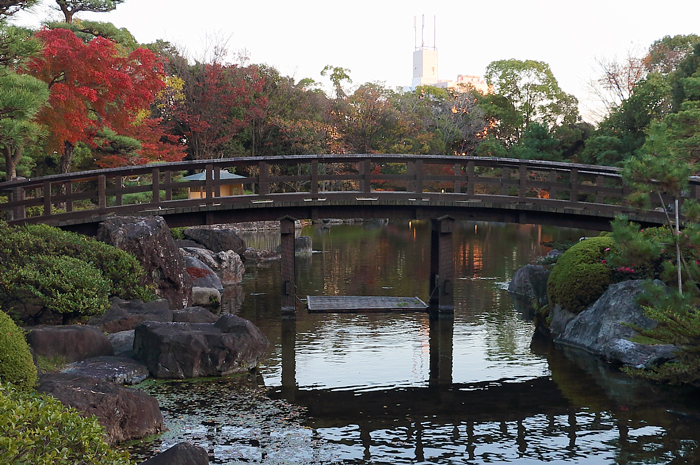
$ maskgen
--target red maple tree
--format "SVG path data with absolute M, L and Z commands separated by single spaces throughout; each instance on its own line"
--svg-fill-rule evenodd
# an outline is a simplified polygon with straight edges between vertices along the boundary
M 138 111 L 149 108 L 156 95 L 165 85 L 162 64 L 151 51 L 141 48 L 127 54 L 115 43 L 100 36 L 85 44 L 74 33 L 66 29 L 44 29 L 35 34 L 44 44 L 43 52 L 27 64 L 27 72 L 48 83 L 50 91 L 49 104 L 44 107 L 37 118 L 48 128 L 50 135 L 48 149 L 61 153 L 60 169 L 62 173 L 70 172 L 74 148 L 78 142 L 92 143 L 93 136 L 102 128 L 107 127 L 121 134 L 142 137 L 147 148 L 140 153 L 143 162 L 158 160 L 160 155 L 178 150 L 172 146 L 149 151 L 148 147 L 163 143 L 164 133 L 147 132 L 156 128 L 154 122 L 135 124 Z

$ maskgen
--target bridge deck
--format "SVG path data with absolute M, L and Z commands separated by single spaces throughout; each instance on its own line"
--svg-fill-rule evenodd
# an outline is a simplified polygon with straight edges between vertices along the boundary
M 403 312 L 416 311 L 426 311 L 428 307 L 419 297 L 398 297 L 376 296 L 307 296 L 307 304 L 309 312 L 343 313 L 348 312 L 374 312 L 399 311 Z

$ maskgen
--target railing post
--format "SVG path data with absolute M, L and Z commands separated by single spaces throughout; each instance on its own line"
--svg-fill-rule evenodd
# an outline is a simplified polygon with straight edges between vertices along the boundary
M 475 193 L 475 164 L 474 160 L 470 160 L 467 164 L 467 194 L 468 198 L 474 197 Z
M 115 191 L 116 189 L 115 198 L 115 206 L 119 206 L 123 205 L 123 189 L 124 177 L 120 175 L 119 175 L 115 177 Z
M 423 159 L 416 160 L 414 167 L 415 169 L 415 184 L 414 188 L 416 193 L 421 194 L 423 193 L 423 161 Z
M 214 197 L 221 197 L 221 170 L 217 169 L 213 171 L 214 183 Z
M 312 195 L 317 195 L 319 190 L 319 179 L 318 166 L 319 164 L 317 159 L 311 160 L 311 183 L 310 190 Z
M 501 181 L 502 187 L 501 191 L 501 195 L 506 196 L 510 195 L 509 194 L 509 187 L 510 187 L 507 181 L 510 179 L 510 168 L 506 167 L 502 167 Z
M 14 220 L 20 220 L 26 218 L 26 205 L 19 205 L 15 207 L 14 214 Z M 13 201 L 20 202 L 25 200 L 25 191 L 23 187 L 17 187 L 13 189 Z
M 106 175 L 100 174 L 98 177 L 98 206 L 100 210 L 106 209 L 107 204 L 106 199 Z
M 43 198 L 44 202 L 43 207 L 43 216 L 50 216 L 52 213 L 51 190 L 51 185 L 50 181 L 45 181 L 43 184 Z
M 263 161 L 259 162 L 259 183 L 258 194 L 261 196 L 265 196 L 269 194 L 269 164 Z
M 173 193 L 172 184 L 172 172 L 169 168 L 165 173 L 165 182 L 166 186 L 165 191 L 165 200 L 167 201 L 171 201 L 172 199 L 172 191 Z
M 360 162 L 360 192 L 367 194 L 371 192 L 370 171 L 371 171 L 370 166 L 370 160 L 364 160 Z
M 570 173 L 570 198 L 569 200 L 573 207 L 578 205 L 578 187 L 579 189 L 578 180 L 578 169 L 572 166 Z
M 604 182 L 604 179 L 602 175 L 597 175 L 596 178 L 596 203 L 603 203 L 604 199 L 602 190 Z
M 519 199 L 522 201 L 526 200 L 527 196 L 527 167 L 522 161 L 519 167 Z
M 455 178 L 454 183 L 453 192 L 456 194 L 461 193 L 461 179 L 456 179 Z M 454 164 L 453 167 L 453 174 L 454 176 L 458 176 L 461 178 L 461 165 L 459 164 Z
M 281 238 L 280 249 L 281 255 L 280 259 L 281 281 L 281 313 L 294 314 L 296 310 L 295 262 L 295 219 L 288 216 L 280 218 L 280 230 Z
M 160 203 L 160 168 L 153 168 L 151 173 L 152 177 L 152 203 Z
M 210 206 L 213 202 L 212 198 L 213 192 L 213 165 L 208 163 L 205 167 L 206 175 L 205 187 L 206 193 L 206 204 Z
M 65 194 L 65 199 L 66 197 L 65 204 L 66 212 L 73 212 L 73 200 L 72 196 L 73 192 L 72 186 L 72 182 L 67 181 L 63 183 L 63 191 Z

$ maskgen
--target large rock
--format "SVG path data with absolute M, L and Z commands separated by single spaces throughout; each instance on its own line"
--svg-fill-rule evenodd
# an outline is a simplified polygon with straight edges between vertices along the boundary
M 192 301 L 193 305 L 206 307 L 217 308 L 221 305 L 221 293 L 216 289 L 208 287 L 193 287 L 192 294 Z
M 133 352 L 134 330 L 127 330 L 114 333 L 108 333 L 107 337 L 111 343 L 114 349 L 114 355 L 120 357 L 133 357 Z
M 539 306 L 543 306 L 548 304 L 547 291 L 547 283 L 550 272 L 540 265 L 526 265 L 516 271 L 508 287 L 508 292 L 518 297 L 531 301 L 536 300 Z
M 312 238 L 308 236 L 301 236 L 295 238 L 295 254 L 300 255 L 308 255 L 312 254 Z
M 193 445 L 187 442 L 177 444 L 163 452 L 141 463 L 140 465 L 206 465 L 210 464 L 207 452 L 204 448 Z
M 263 262 L 272 260 L 276 260 L 280 258 L 279 252 L 272 250 L 267 249 L 259 250 L 255 249 L 251 247 L 248 247 L 243 254 L 242 258 L 246 263 L 251 262 Z
M 135 357 L 145 362 L 152 376 L 158 378 L 190 378 L 206 376 L 217 376 L 245 372 L 255 368 L 261 359 L 269 343 L 260 330 L 249 321 L 234 315 L 223 315 L 215 324 L 199 323 L 168 323 L 144 322 L 136 328 L 134 345 Z
M 582 349 L 594 354 L 607 358 L 610 362 L 635 366 L 651 366 L 669 360 L 674 348 L 662 345 L 650 346 L 628 343 L 637 333 L 631 326 L 647 329 L 653 328 L 657 323 L 645 316 L 643 310 L 636 302 L 636 297 L 644 291 L 644 280 L 631 280 L 611 285 L 597 301 L 570 321 L 560 335 L 555 338 L 555 342 Z
M 213 323 L 217 321 L 219 317 L 206 308 L 199 306 L 194 306 L 178 311 L 173 311 L 173 321 L 176 322 L 199 323 Z
M 170 308 L 170 304 L 166 299 L 161 299 L 149 302 L 143 302 L 139 300 L 125 300 L 118 298 L 110 298 L 111 306 L 103 315 L 90 318 L 89 324 L 98 326 L 103 331 L 109 333 L 113 333 L 135 329 L 139 324 L 145 321 L 156 321 L 169 322 L 173 320 L 173 314 Z
M 77 362 L 71 363 L 61 370 L 62 373 L 68 373 L 77 376 L 94 378 L 103 381 L 126 385 L 138 384 L 148 377 L 148 370 L 146 366 L 128 357 L 116 357 L 102 356 L 88 359 Z
M 141 284 L 154 286 L 156 294 L 168 300 L 172 308 L 183 308 L 189 305 L 191 296 L 192 281 L 185 269 L 185 262 L 177 247 L 163 218 L 158 216 L 150 217 L 117 217 L 109 218 L 99 225 L 97 239 L 126 251 L 137 257 L 146 272 Z
M 224 286 L 241 283 L 245 272 L 245 266 L 239 254 L 233 250 L 229 250 L 215 253 L 207 249 L 188 247 L 180 249 L 184 256 L 196 258 L 215 272 Z
M 232 250 L 238 254 L 242 254 L 246 248 L 245 241 L 238 235 L 236 230 L 227 228 L 220 229 L 212 228 L 187 228 L 183 233 L 186 238 L 193 240 L 210 250 L 216 253 Z
M 40 376 L 40 384 L 37 391 L 51 395 L 65 405 L 76 408 L 86 417 L 95 415 L 100 423 L 105 429 L 107 442 L 111 444 L 128 440 L 146 437 L 161 432 L 163 425 L 163 418 L 157 400 L 153 397 L 139 390 L 127 388 L 111 383 L 87 377 L 80 377 L 70 374 L 48 374 Z
M 217 274 L 207 265 L 197 258 L 186 255 L 185 259 L 186 265 L 186 269 L 193 281 L 193 287 L 205 287 L 219 290 L 223 290 L 223 286 Z
M 27 336 L 27 341 L 36 356 L 51 357 L 62 357 L 68 362 L 72 362 L 105 355 L 114 355 L 112 344 L 97 326 L 85 325 L 68 325 L 66 326 L 53 326 L 33 327 Z

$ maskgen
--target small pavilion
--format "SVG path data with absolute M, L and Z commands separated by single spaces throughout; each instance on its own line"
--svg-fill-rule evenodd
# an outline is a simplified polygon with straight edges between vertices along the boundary
M 219 173 L 219 179 L 221 180 L 220 191 L 220 196 L 224 196 L 243 195 L 243 184 L 241 180 L 246 178 L 243 176 L 228 172 L 228 170 L 221 170 Z M 189 188 L 188 199 L 194 199 L 202 198 L 206 197 L 205 186 L 201 186 L 198 188 Z M 206 181 L 206 171 L 203 172 L 183 177 L 183 181 Z

